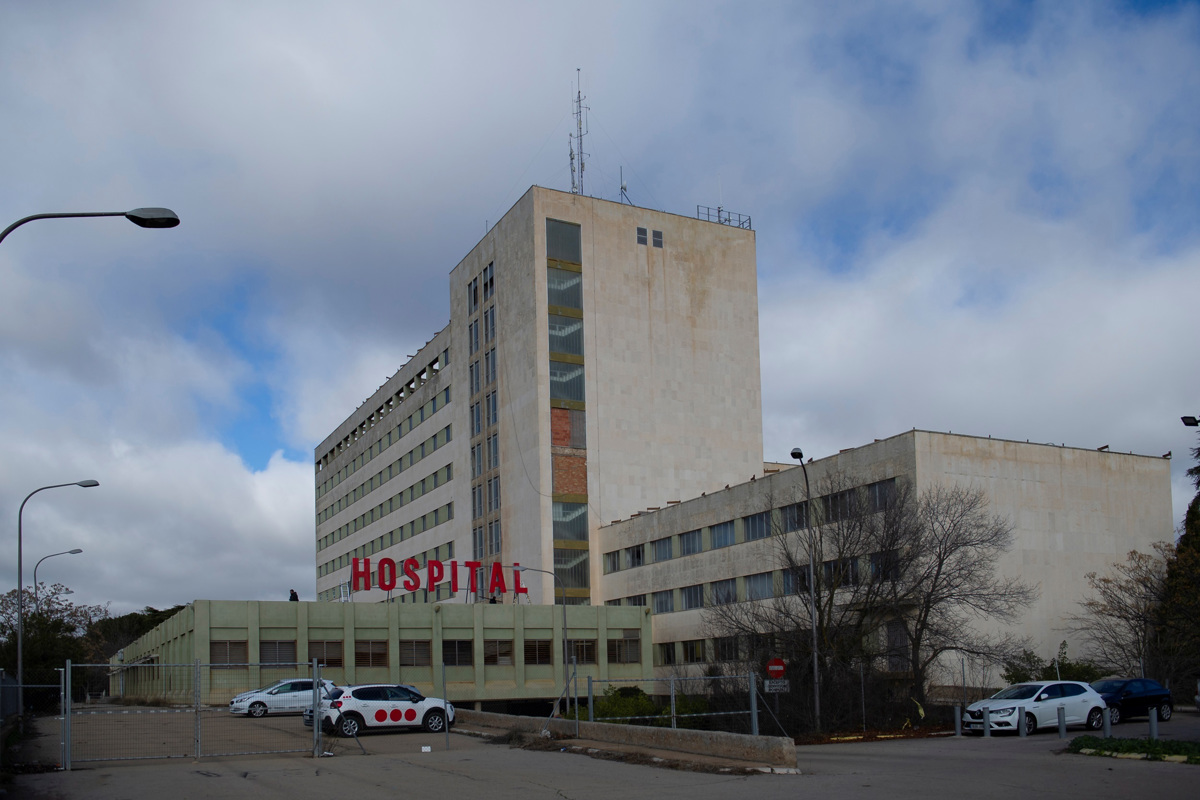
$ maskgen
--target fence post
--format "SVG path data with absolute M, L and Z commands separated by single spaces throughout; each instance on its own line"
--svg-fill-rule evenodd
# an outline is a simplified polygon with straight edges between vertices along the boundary
M 751 735 L 758 737 L 759 733 L 758 714 L 756 692 L 756 676 L 752 674 L 748 676 L 749 682 L 750 705 L 751 717 Z
M 676 720 L 676 684 L 674 674 L 669 679 L 670 710 L 671 716 L 671 728 L 674 729 L 677 727 Z
M 574 688 L 575 700 L 575 738 L 578 739 L 580 737 L 579 700 L 578 679 L 577 672 L 577 662 L 574 656 L 572 658 L 572 674 L 571 676 Z
M 67 659 L 62 674 L 63 678 L 62 693 L 60 700 L 63 710 L 63 720 L 62 725 L 64 733 L 63 737 L 64 741 L 63 766 L 64 771 L 71 771 L 71 736 L 70 725 L 71 703 L 70 693 L 71 679 L 71 660 Z
M 320 728 L 320 697 L 323 691 L 320 675 L 320 668 L 318 659 L 314 657 L 311 662 L 311 673 L 313 680 L 312 713 L 313 731 L 313 758 L 319 758 L 321 753 Z
M 589 722 L 594 722 L 594 699 L 593 676 L 589 675 L 587 679 L 588 708 L 589 710 Z
M 1103 739 L 1111 738 L 1111 714 L 1110 710 L 1106 708 L 1103 712 L 1102 721 L 1102 725 Z
M 1149 740 L 1158 740 L 1158 707 L 1156 706 L 1150 709 L 1149 718 Z
M 1015 722 L 1018 728 L 1018 733 L 1019 737 L 1027 737 L 1027 732 L 1025 722 L 1025 708 L 1019 705 L 1016 710 L 1017 718 Z
M 962 731 L 961 706 L 957 704 L 954 707 L 954 717 L 955 737 L 962 737 Z
M 200 708 L 201 700 L 201 673 L 200 658 L 194 660 L 194 735 L 195 759 L 200 760 L 202 749 Z
M 1065 706 L 1059 705 L 1057 708 L 1058 731 L 1060 739 L 1065 739 L 1067 734 L 1066 727 L 1066 723 Z
M 983 714 L 983 737 L 991 737 L 990 711 L 990 707 L 984 706 L 982 710 Z

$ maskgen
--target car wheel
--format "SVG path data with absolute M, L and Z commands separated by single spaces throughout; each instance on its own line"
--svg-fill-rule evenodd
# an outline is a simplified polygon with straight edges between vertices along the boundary
M 1162 721 L 1166 721 L 1171 718 L 1173 711 L 1171 704 L 1168 702 L 1163 702 L 1158 709 L 1159 719 Z
M 1090 710 L 1087 717 L 1086 727 L 1090 730 L 1100 730 L 1103 726 L 1103 711 L 1098 707 Z
M 1037 724 L 1036 717 L 1031 713 L 1026 713 L 1024 722 L 1025 724 L 1025 731 L 1026 735 L 1033 735 L 1037 729 Z
M 248 712 L 249 716 L 259 718 L 264 716 L 267 714 L 268 710 L 267 706 L 261 702 L 255 702 L 249 707 Z
M 344 714 L 338 724 L 338 732 L 342 737 L 352 738 L 356 737 L 362 728 L 362 721 L 356 714 Z
M 1109 707 L 1110 724 L 1114 725 L 1119 724 L 1122 720 L 1121 708 L 1117 706 Z
M 437 733 L 442 732 L 445 728 L 445 718 L 442 712 L 438 710 L 432 710 L 426 714 L 423 720 L 423 726 L 426 731 L 433 733 Z

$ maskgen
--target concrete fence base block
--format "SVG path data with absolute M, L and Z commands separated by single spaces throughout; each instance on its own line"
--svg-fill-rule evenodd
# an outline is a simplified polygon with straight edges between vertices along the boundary
M 772 766 L 796 768 L 796 752 L 793 740 L 783 737 L 755 736 L 714 731 L 703 731 L 581 721 L 577 724 L 580 738 L 678 752 L 721 757 L 768 764 Z M 456 708 L 456 722 L 539 734 L 547 723 L 544 718 L 501 714 Z M 549 721 L 549 728 L 555 735 L 574 738 L 576 729 L 576 721 L 556 718 Z

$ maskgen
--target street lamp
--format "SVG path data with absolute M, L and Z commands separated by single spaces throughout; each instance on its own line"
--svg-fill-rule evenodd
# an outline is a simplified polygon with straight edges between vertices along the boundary
M 18 698 L 18 716 L 23 727 L 23 716 L 24 712 L 23 697 L 24 682 L 23 677 L 23 536 L 23 510 L 29 499 L 39 492 L 50 489 L 71 486 L 90 488 L 99 486 L 99 481 L 89 479 L 71 483 L 58 484 L 41 487 L 35 490 L 26 496 L 19 508 L 18 517 L 18 577 L 17 594 L 18 608 L 17 631 L 17 666 Z
M 820 732 L 819 666 L 818 657 L 817 611 L 815 593 L 815 541 L 811 521 L 811 494 L 808 474 L 803 458 L 803 451 L 799 448 L 793 448 L 790 456 L 798 461 L 804 473 L 806 493 L 804 525 L 808 529 L 809 545 L 809 586 L 812 638 L 813 699 L 814 707 L 814 726 L 816 733 Z
M 79 554 L 84 551 L 79 548 L 75 548 L 68 551 L 64 551 L 47 555 L 38 560 L 35 565 L 34 574 L 35 606 L 35 613 L 40 611 L 39 591 L 37 577 L 37 569 L 44 560 L 57 556 L 69 554 Z
M 1195 427 L 1200 426 L 1200 418 L 1193 416 L 1182 416 L 1181 419 L 1184 425 L 1190 427 Z
M 514 564 L 513 570 L 519 573 L 529 571 L 537 572 L 549 575 L 555 580 L 556 591 L 562 595 L 563 623 L 562 643 L 563 653 L 564 687 L 563 691 L 565 696 L 569 680 L 567 633 L 567 610 L 565 590 L 559 588 L 559 578 L 556 572 Z
M 36 214 L 20 219 L 9 226 L 0 233 L 0 243 L 11 232 L 18 227 L 33 220 L 55 218 L 94 217 L 101 217 L 124 216 L 139 227 L 148 228 L 172 228 L 179 225 L 180 221 L 177 215 L 169 209 L 163 208 L 138 208 L 124 212 L 90 212 L 48 213 Z

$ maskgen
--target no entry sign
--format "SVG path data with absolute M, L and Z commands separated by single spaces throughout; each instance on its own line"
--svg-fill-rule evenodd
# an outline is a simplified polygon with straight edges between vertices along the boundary
M 770 678 L 775 679 L 782 679 L 785 673 L 785 662 L 780 658 L 776 657 L 767 662 L 767 673 Z

